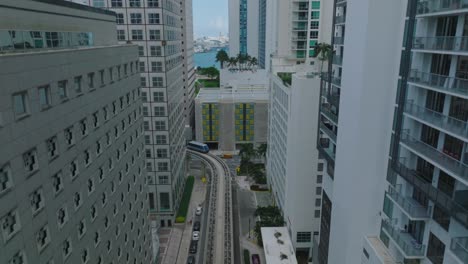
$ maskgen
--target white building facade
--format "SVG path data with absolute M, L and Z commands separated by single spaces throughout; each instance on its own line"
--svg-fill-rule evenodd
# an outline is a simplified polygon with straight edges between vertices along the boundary
M 122 43 L 129 41 L 138 45 L 140 58 L 139 65 L 141 80 L 145 133 L 145 148 L 148 192 L 150 209 L 153 217 L 158 217 L 159 226 L 172 226 L 184 188 L 186 172 L 185 153 L 185 140 L 184 133 L 187 117 L 193 113 L 192 109 L 194 92 L 194 73 L 192 55 L 192 39 L 186 39 L 194 33 L 191 18 L 191 10 L 184 10 L 191 7 L 191 2 L 170 0 L 88 0 L 90 5 L 114 11 L 116 15 L 117 27 L 117 38 Z
M 144 138 L 140 81 L 138 70 L 138 50 L 136 45 L 118 45 L 116 38 L 114 13 L 61 1 L 24 1 L 4 0 L 0 9 L 0 23 L 3 28 L 0 32 L 0 82 L 2 86 L 0 97 L 0 247 L 0 263 L 113 263 L 125 261 L 135 263 L 155 263 L 158 254 L 157 249 L 153 251 L 145 182 Z
M 319 136 L 319 150 L 327 160 L 327 172 L 324 178 L 319 263 L 468 263 L 467 239 L 468 231 L 467 181 L 467 146 L 468 138 L 467 81 L 465 63 L 468 48 L 465 41 L 467 5 L 461 1 L 359 1 L 335 1 L 334 35 L 333 40 L 335 52 L 322 92 L 320 126 L 325 126 L 333 133 L 329 135 L 323 130 Z

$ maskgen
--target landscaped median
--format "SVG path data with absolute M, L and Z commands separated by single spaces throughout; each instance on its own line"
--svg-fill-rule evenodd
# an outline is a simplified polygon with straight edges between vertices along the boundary
M 176 223 L 184 223 L 186 219 L 187 214 L 190 203 L 191 195 L 193 189 L 195 178 L 194 180 L 194 176 L 191 176 L 187 177 L 183 195 L 181 201 L 178 212 L 177 211 Z
M 244 264 L 250 264 L 250 253 L 248 249 L 244 249 L 243 254 L 244 252 Z

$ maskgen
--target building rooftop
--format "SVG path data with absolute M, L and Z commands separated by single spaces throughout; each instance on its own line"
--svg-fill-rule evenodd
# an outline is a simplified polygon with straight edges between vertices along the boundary
M 286 227 L 262 227 L 261 230 L 266 261 L 267 264 L 297 264 L 297 261 L 291 239 L 290 238 L 289 233 Z
M 102 14 L 110 15 L 115 16 L 115 12 L 100 8 L 97 8 L 72 2 L 63 0 L 32 0 L 32 1 L 55 5 L 60 6 L 87 11 Z
M 200 101 L 218 101 L 223 99 L 237 101 L 244 101 L 248 100 L 259 101 L 265 100 L 266 102 L 269 98 L 268 88 L 264 85 L 238 85 L 236 86 L 230 86 L 218 88 L 201 88 L 196 98 Z

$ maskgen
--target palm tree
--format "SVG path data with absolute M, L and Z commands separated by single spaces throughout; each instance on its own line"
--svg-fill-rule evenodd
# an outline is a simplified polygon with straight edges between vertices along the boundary
M 234 67 L 236 66 L 238 61 L 237 58 L 233 57 L 230 57 L 228 60 L 228 67 Z
M 251 65 L 254 70 L 258 64 L 257 58 L 253 57 L 250 62 Z
M 315 57 L 319 57 L 317 58 L 321 61 L 320 74 L 321 72 L 322 74 L 324 61 L 329 60 L 331 56 L 333 53 L 333 49 L 331 45 L 327 43 L 318 43 L 314 48 Z
M 221 68 L 222 69 L 224 65 L 224 62 L 228 62 L 230 58 L 229 57 L 225 50 L 219 50 L 217 53 L 216 58 L 216 62 L 220 62 Z

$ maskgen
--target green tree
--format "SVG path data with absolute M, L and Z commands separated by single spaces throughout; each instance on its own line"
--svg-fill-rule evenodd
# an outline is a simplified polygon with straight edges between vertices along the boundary
M 219 70 L 217 68 L 213 67 L 207 67 L 209 68 L 204 68 L 203 74 L 208 76 L 209 78 L 214 79 L 219 77 Z
M 238 62 L 238 61 L 236 57 L 230 57 L 228 61 L 228 67 L 236 67 Z
M 225 50 L 219 50 L 216 55 L 216 62 L 220 62 L 221 68 L 225 67 L 224 66 L 224 63 L 229 61 L 229 57 Z
M 254 147 L 252 143 L 247 143 L 249 144 L 242 144 L 240 147 L 239 155 L 241 156 L 241 159 L 249 160 L 256 154 L 255 151 Z
M 257 147 L 256 152 L 259 156 L 263 156 L 264 157 L 266 156 L 267 148 L 267 144 L 261 144 Z
M 261 207 L 259 206 L 256 210 L 254 215 L 260 217 L 260 221 L 257 221 L 255 226 L 254 229 L 254 234 L 256 237 L 259 245 L 263 247 L 263 243 L 261 235 L 261 227 L 275 227 L 284 226 L 285 222 L 281 212 L 278 207 L 274 206 Z
M 323 66 L 324 62 L 330 59 L 333 53 L 333 49 L 331 45 L 327 43 L 318 43 L 314 48 L 315 57 L 317 57 L 321 62 L 320 73 L 324 72 L 323 71 Z

